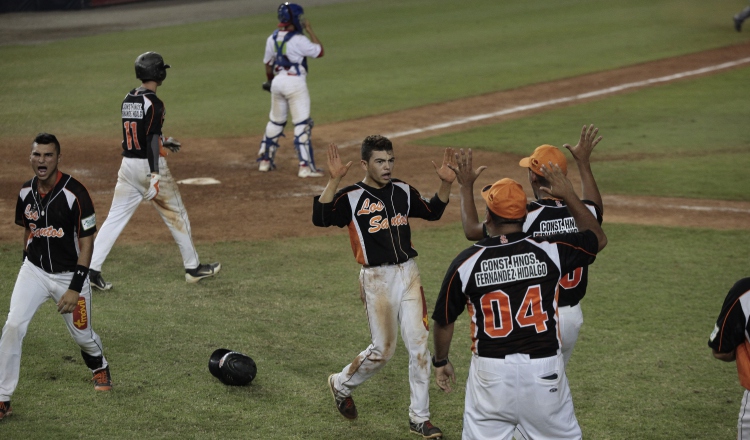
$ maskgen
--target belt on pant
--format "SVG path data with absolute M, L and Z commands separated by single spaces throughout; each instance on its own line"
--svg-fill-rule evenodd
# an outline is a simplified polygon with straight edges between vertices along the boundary
M 557 355 L 557 351 L 552 352 L 545 352 L 541 353 L 529 354 L 528 355 L 530 359 L 540 359 L 544 358 L 553 357 Z M 510 353 L 510 354 L 495 356 L 482 356 L 487 358 L 496 359 L 504 359 L 508 356 L 515 354 L 527 354 L 525 353 Z
M 410 260 L 407 260 L 403 262 L 385 262 L 377 264 L 367 265 L 363 265 L 365 269 L 366 268 L 370 268 L 377 267 L 390 266 L 397 265 L 405 263 Z

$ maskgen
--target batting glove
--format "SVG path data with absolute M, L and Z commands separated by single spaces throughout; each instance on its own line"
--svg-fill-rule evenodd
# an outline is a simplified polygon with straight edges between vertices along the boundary
M 270 92 L 271 90 L 271 81 L 267 81 L 262 84 L 263 91 L 264 90 Z
M 182 144 L 172 137 L 168 137 L 167 139 L 163 140 L 162 145 L 166 148 L 175 153 L 179 152 L 181 145 Z
M 152 173 L 150 179 L 149 187 L 148 191 L 144 195 L 144 199 L 149 201 L 153 199 L 158 195 L 159 191 L 159 185 L 160 175 L 158 174 Z

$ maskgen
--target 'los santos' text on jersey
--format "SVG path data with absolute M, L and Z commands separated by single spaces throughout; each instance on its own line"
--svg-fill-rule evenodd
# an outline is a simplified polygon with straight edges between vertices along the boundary
M 348 227 L 352 249 L 356 260 L 365 266 L 404 262 L 418 255 L 416 250 L 412 247 L 409 218 L 421 218 L 430 221 L 439 220 L 448 204 L 440 200 L 436 194 L 429 200 L 421 196 L 416 189 L 397 179 L 393 179 L 381 189 L 369 186 L 361 182 L 345 188 L 336 193 L 333 202 L 324 204 L 319 202 L 319 196 L 314 198 L 313 215 L 313 225 L 325 227 L 331 226 Z

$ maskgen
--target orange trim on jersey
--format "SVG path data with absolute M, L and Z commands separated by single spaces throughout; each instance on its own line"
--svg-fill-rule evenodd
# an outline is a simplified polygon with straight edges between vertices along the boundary
M 356 228 L 354 221 L 349 221 L 348 227 L 350 242 L 355 258 L 358 263 L 362 265 L 366 264 L 363 251 Z
M 63 173 L 58 169 L 57 172 L 57 176 L 54 184 L 52 190 L 54 190 L 54 189 L 60 181 Z M 46 193 L 39 192 L 40 197 L 43 198 L 48 194 Z M 37 180 L 37 190 L 39 189 L 38 178 Z
M 598 255 L 595 253 L 591 253 L 584 249 L 573 245 L 568 243 L 562 242 L 553 242 L 549 241 L 550 244 L 554 244 L 556 245 L 560 244 L 561 245 L 566 245 L 573 248 L 583 252 L 590 255 L 594 256 Z
M 725 315 L 725 318 L 722 324 L 719 336 L 720 337 L 719 341 L 720 341 L 718 350 L 716 351 L 721 352 L 722 347 L 721 347 L 723 340 L 722 335 L 723 337 L 724 327 L 726 323 L 726 317 L 730 315 L 732 310 L 737 303 L 738 303 L 740 299 L 744 294 L 738 297 L 729 309 Z
M 736 348 L 736 366 L 740 383 L 745 389 L 750 390 L 750 343 L 746 340 Z
M 476 254 L 483 251 L 483 249 L 480 249 L 470 256 L 459 266 L 451 277 L 449 283 L 446 288 L 445 311 L 445 322 L 448 323 L 448 306 L 449 302 L 450 288 L 455 277 L 461 267 Z M 471 304 L 470 300 L 468 304 Z

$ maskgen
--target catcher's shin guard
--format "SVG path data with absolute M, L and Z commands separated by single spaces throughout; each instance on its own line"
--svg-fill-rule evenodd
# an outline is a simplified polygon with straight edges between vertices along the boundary
M 283 129 L 287 122 L 281 124 L 271 121 L 270 121 L 266 130 L 266 134 L 261 142 L 258 154 L 258 162 L 268 161 L 270 165 L 270 169 L 276 169 L 274 161 L 276 152 L 279 147 L 278 138 L 284 136 Z M 269 131 L 276 131 L 276 133 L 269 135 Z M 272 129 L 276 128 L 276 130 Z
M 308 119 L 297 124 L 295 124 L 294 132 L 295 132 L 294 144 L 299 158 L 300 166 L 308 166 L 312 170 L 318 170 L 315 166 L 311 138 L 311 132 L 314 125 L 312 118 L 308 118 Z

